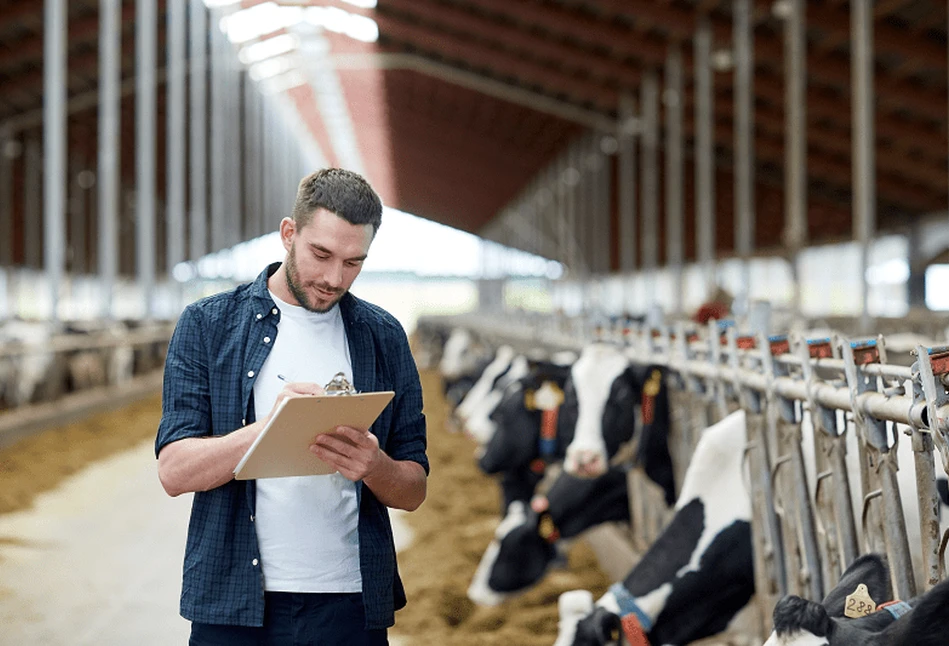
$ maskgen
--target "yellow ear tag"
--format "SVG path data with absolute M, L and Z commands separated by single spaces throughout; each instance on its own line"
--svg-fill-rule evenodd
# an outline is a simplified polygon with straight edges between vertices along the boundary
M 876 610 L 876 604 L 870 596 L 866 585 L 861 583 L 857 585 L 856 590 L 846 597 L 844 612 L 845 616 L 849 618 L 859 618 L 870 614 Z
M 535 391 L 531 390 L 526 390 L 524 394 L 524 405 L 527 411 L 532 411 L 536 410 L 535 401 Z
M 554 410 L 560 407 L 564 400 L 564 394 L 554 381 L 544 381 L 541 388 L 534 393 L 533 399 L 536 409 L 546 411 Z
M 653 370 L 651 373 L 649 378 L 643 387 L 644 394 L 650 396 L 657 396 L 661 388 L 662 376 L 660 370 Z

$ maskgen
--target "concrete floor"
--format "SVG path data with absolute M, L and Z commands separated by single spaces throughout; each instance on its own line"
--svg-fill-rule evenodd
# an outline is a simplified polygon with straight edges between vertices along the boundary
M 168 498 L 158 482 L 151 440 L 135 449 L 90 466 L 64 482 L 61 487 L 40 497 L 32 510 L 0 516 L 0 645 L 7 646 L 165 646 L 188 643 L 189 624 L 178 615 L 181 568 L 191 497 Z M 398 515 L 392 514 L 398 549 L 405 548 L 412 536 Z M 392 645 L 405 643 L 393 637 Z

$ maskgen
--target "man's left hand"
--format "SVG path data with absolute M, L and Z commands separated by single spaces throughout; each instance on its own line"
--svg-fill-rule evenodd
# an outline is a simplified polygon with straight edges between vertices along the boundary
M 354 482 L 361 480 L 373 472 L 386 457 L 379 447 L 378 438 L 368 431 L 340 425 L 334 432 L 317 435 L 309 450 L 329 465 L 335 468 L 345 477 Z

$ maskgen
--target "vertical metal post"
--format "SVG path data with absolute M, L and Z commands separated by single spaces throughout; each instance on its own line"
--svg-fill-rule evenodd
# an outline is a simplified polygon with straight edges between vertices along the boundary
M 659 126 L 658 89 L 658 81 L 655 73 L 649 72 L 644 75 L 641 87 L 642 136 L 641 185 L 642 243 L 641 253 L 642 267 L 646 272 L 655 272 L 658 262 L 658 131 Z M 647 297 L 647 306 L 655 305 L 655 280 L 648 280 L 649 291 Z
M 207 106 L 206 100 L 207 86 L 207 45 L 208 31 L 207 8 L 202 0 L 192 0 L 190 7 L 190 115 L 189 119 L 190 137 L 190 199 L 189 220 L 190 236 L 189 258 L 197 260 L 207 253 Z
M 121 70 L 120 0 L 100 0 L 99 57 L 98 155 L 97 180 L 98 202 L 98 233 L 97 256 L 101 285 L 100 315 L 105 319 L 113 318 L 113 294 L 118 272 L 118 210 L 120 138 L 119 119 L 120 100 L 118 95 Z
M 635 100 L 631 93 L 623 93 L 620 98 L 620 121 L 618 129 L 618 174 L 620 271 L 631 272 L 635 270 L 637 253 L 636 208 L 636 163 Z
M 44 267 L 49 285 L 51 301 L 50 320 L 59 320 L 59 306 L 60 288 L 64 271 L 65 245 L 66 176 L 66 69 L 67 9 L 65 0 L 46 0 L 44 19 L 44 64 L 43 153 L 44 216 L 43 221 Z
M 753 250 L 755 236 L 753 115 L 754 104 L 753 85 L 753 58 L 751 14 L 751 0 L 734 0 L 734 9 L 735 89 L 734 93 L 735 118 L 735 242 L 737 255 L 745 260 L 741 291 L 738 299 L 742 310 L 746 310 L 750 292 L 750 256 Z
M 703 18 L 698 25 L 694 40 L 695 92 L 695 158 L 695 184 L 697 252 L 698 260 L 702 264 L 706 279 L 707 297 L 712 296 L 716 286 L 714 266 L 716 241 L 716 225 L 713 136 L 712 75 L 710 64 L 712 48 L 711 29 L 707 18 Z
M 798 256 L 807 239 L 807 175 L 806 171 L 807 151 L 806 90 L 806 12 L 804 0 L 790 0 L 790 12 L 785 23 L 785 74 L 786 82 L 785 105 L 785 221 L 784 241 L 789 255 L 788 259 L 792 277 L 792 310 L 800 313 L 801 299 L 799 272 L 797 265 Z
M 86 193 L 79 176 L 84 166 L 84 156 L 73 151 L 68 165 L 67 198 L 68 238 L 67 251 L 63 259 L 70 261 L 66 267 L 67 271 L 74 275 L 86 273 Z
M 243 144 L 243 167 L 241 171 L 243 175 L 243 212 L 246 229 L 246 239 L 252 239 L 261 235 L 260 224 L 260 214 L 256 204 L 257 180 L 257 148 L 259 136 L 259 116 L 257 111 L 258 105 L 256 99 L 256 85 L 246 76 L 243 85 L 243 113 L 244 123 L 242 140 Z
M 674 313 L 681 313 L 683 309 L 682 266 L 684 258 L 683 185 L 683 137 L 682 133 L 683 99 L 682 60 L 679 46 L 672 46 L 666 57 L 664 103 L 666 112 L 665 149 L 665 219 L 666 263 L 673 275 L 674 293 Z
M 177 285 L 173 273 L 176 266 L 185 260 L 184 242 L 185 238 L 185 156 L 186 152 L 185 139 L 185 102 L 186 64 L 185 57 L 187 30 L 187 4 L 179 1 L 167 4 L 167 97 L 166 202 L 166 267 L 169 285 Z
M 10 132 L 5 130 L 0 133 L 0 267 L 12 266 L 13 262 L 13 152 L 18 144 L 14 141 Z M 0 309 L 5 309 L 5 303 L 0 303 Z
M 229 125 L 226 106 L 227 98 L 227 66 L 226 38 L 214 24 L 211 29 L 210 46 L 210 105 L 210 207 L 211 215 L 210 238 L 210 252 L 216 252 L 226 247 L 228 238 L 226 225 L 228 194 L 225 175 L 228 167 L 226 130 Z M 210 15 L 212 23 L 216 22 L 217 14 L 213 10 Z
M 873 84 L 873 4 L 871 0 L 851 0 L 851 25 L 852 35 L 851 58 L 853 85 L 852 89 L 853 203 L 853 234 L 860 247 L 860 262 L 859 267 L 862 298 L 861 311 L 861 327 L 865 332 L 869 326 L 869 288 L 866 277 L 870 244 L 875 234 L 876 223 L 875 160 L 875 118 Z
M 155 279 L 155 222 L 156 148 L 155 144 L 156 128 L 156 97 L 155 76 L 157 52 L 157 16 L 155 0 L 136 0 L 136 231 L 136 273 L 145 304 L 144 314 L 147 319 L 153 315 Z
M 35 133 L 30 133 L 25 139 L 24 162 L 24 228 L 25 266 L 34 269 L 39 269 L 42 265 L 42 259 L 41 200 L 43 169 L 43 158 L 42 143 Z

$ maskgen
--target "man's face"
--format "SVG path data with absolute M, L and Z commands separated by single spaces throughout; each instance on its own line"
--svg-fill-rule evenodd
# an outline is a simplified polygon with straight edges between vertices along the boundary
M 371 225 L 353 225 L 333 213 L 319 208 L 314 214 L 310 223 L 300 229 L 288 218 L 281 223 L 281 236 L 288 253 L 286 264 L 287 287 L 300 306 L 310 311 L 325 312 L 332 308 L 348 290 L 360 272 L 373 238 L 373 229 Z

